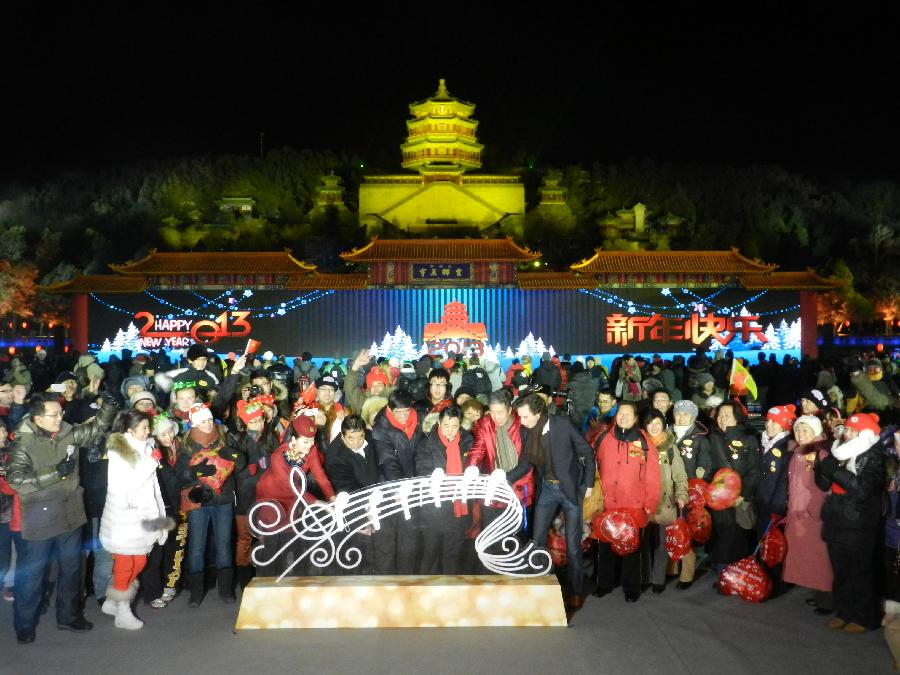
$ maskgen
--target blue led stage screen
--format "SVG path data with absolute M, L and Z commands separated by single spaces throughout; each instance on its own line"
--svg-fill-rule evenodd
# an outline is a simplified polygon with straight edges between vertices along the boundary
M 292 356 L 308 350 L 315 356 L 350 355 L 360 348 L 374 346 L 379 354 L 411 359 L 425 353 L 469 350 L 510 358 L 527 353 L 536 355 L 551 347 L 557 353 L 598 354 L 689 352 L 699 345 L 707 349 L 795 351 L 800 347 L 799 293 L 781 291 L 749 291 L 741 289 L 601 289 L 582 291 L 530 291 L 496 288 L 290 292 L 276 291 L 155 291 L 132 295 L 91 295 L 89 302 L 89 340 L 91 349 L 111 353 L 121 350 L 185 349 L 196 340 L 210 344 L 218 353 L 242 352 L 250 338 L 263 342 L 262 350 Z

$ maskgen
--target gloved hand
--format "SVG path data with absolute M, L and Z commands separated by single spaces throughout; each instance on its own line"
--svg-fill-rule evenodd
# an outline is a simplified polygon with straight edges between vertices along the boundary
M 834 456 L 828 455 L 820 461 L 819 470 L 821 475 L 828 480 L 832 480 L 836 471 L 840 468 L 840 463 Z
M 191 489 L 188 494 L 188 498 L 191 502 L 203 505 L 211 502 L 214 496 L 212 490 L 203 486 L 198 485 Z
M 60 478 L 64 479 L 74 471 L 76 464 L 76 457 L 74 452 L 56 465 L 56 470 Z
M 118 401 L 109 391 L 105 391 L 101 392 L 99 396 L 104 406 L 115 407 L 113 408 L 119 409 L 120 407 Z
M 208 459 L 205 459 L 190 469 L 194 472 L 195 477 L 199 478 L 214 475 L 216 472 L 216 467 L 210 465 Z

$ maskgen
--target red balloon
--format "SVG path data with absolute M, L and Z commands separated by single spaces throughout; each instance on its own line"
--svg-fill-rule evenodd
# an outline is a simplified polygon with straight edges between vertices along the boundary
M 564 536 L 558 532 L 555 528 L 551 528 L 548 535 L 547 546 L 551 556 L 554 565 L 558 567 L 564 567 L 567 563 L 566 541 Z
M 707 483 L 703 479 L 697 478 L 692 478 L 688 480 L 688 489 L 689 505 L 692 507 L 702 507 L 706 505 L 705 496 L 707 487 Z
M 639 520 L 629 509 L 618 509 L 599 513 L 599 541 L 610 543 L 615 554 L 625 556 L 638 550 L 640 542 L 640 531 Z
M 665 534 L 665 548 L 670 558 L 674 561 L 680 560 L 684 556 L 691 551 L 692 537 L 692 533 L 690 525 L 682 518 L 678 518 L 673 523 L 666 527 Z
M 787 542 L 784 534 L 781 529 L 773 525 L 770 526 L 760 542 L 760 559 L 770 568 L 774 567 L 783 562 L 786 554 Z
M 723 510 L 732 507 L 739 496 L 741 491 L 741 480 L 739 474 L 731 468 L 722 468 L 716 472 L 711 483 L 706 488 L 705 498 L 706 504 L 710 509 L 717 510 Z
M 711 536 L 712 522 L 711 516 L 705 508 L 701 507 L 694 507 L 689 509 L 686 518 L 687 522 L 691 529 L 692 534 L 695 541 L 700 544 L 705 544 Z
M 760 602 L 768 598 L 771 594 L 773 585 L 771 580 L 754 556 L 750 556 L 727 566 L 720 575 L 718 582 L 720 592 L 726 595 L 736 595 L 748 602 Z

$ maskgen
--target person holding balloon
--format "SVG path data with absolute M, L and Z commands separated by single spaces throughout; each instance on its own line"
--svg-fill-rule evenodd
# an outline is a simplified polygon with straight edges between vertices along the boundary
M 759 465 L 759 450 L 757 438 L 745 427 L 745 415 L 739 403 L 729 400 L 721 404 L 716 411 L 714 428 L 710 437 L 714 476 L 713 485 L 717 483 L 715 474 L 724 469 L 731 470 L 718 475 L 730 482 L 736 475 L 740 480 L 734 482 L 730 489 L 720 492 L 722 499 L 707 503 L 712 510 L 713 528 L 708 548 L 712 564 L 718 575 L 726 566 L 750 554 L 756 543 L 754 526 L 755 518 L 752 502 L 760 476 Z M 732 494 L 739 485 L 739 494 Z

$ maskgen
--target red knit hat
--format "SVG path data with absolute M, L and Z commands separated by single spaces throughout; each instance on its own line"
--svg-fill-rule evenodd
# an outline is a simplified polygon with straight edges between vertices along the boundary
M 871 430 L 877 437 L 880 433 L 880 427 L 878 424 L 879 418 L 877 414 L 871 413 L 856 413 L 848 418 L 845 423 L 846 428 L 855 429 L 858 433 L 867 430 Z
M 386 388 L 390 383 L 387 374 L 379 367 L 373 367 L 367 374 L 365 379 L 366 389 L 371 389 L 371 385 L 376 382 L 381 382 Z
M 236 403 L 237 413 L 241 420 L 246 424 L 255 418 L 262 417 L 264 413 L 263 406 L 257 401 L 248 402 L 241 400 Z
M 792 404 L 780 406 L 775 406 L 769 409 L 766 415 L 766 420 L 770 420 L 780 425 L 785 430 L 789 430 L 796 419 L 796 407 Z

